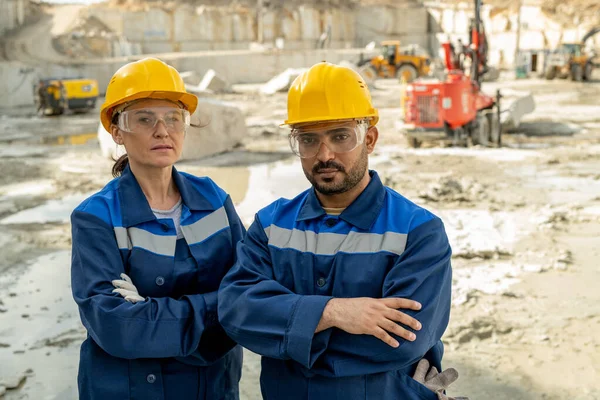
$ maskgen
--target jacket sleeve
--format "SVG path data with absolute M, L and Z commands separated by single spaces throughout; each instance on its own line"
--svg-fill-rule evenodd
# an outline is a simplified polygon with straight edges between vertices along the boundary
M 352 335 L 335 328 L 327 344 L 327 349 L 315 364 L 313 372 L 325 375 L 343 376 L 368 374 L 401 369 L 409 367 L 424 356 L 441 338 L 448 324 L 451 304 L 451 249 L 442 223 L 439 218 L 434 218 L 412 230 L 408 235 L 406 249 L 386 277 L 382 291 L 382 298 L 397 297 L 412 299 L 422 303 L 422 309 L 418 311 L 400 310 L 414 317 L 422 323 L 422 329 L 415 332 L 416 340 L 411 342 L 392 335 L 401 344 L 394 349 L 377 338 L 369 335 Z
M 276 359 L 292 359 L 308 368 L 325 348 L 324 342 L 331 332 L 314 334 L 325 306 L 331 297 L 314 295 L 306 296 L 296 294 L 275 280 L 268 244 L 268 239 L 259 219 L 255 218 L 244 240 L 237 245 L 237 262 L 223 280 L 219 292 L 219 301 L 218 313 L 220 322 L 228 335 L 241 345 L 258 354 Z
M 72 254 L 71 277 L 73 296 L 78 305 L 82 322 L 91 337 L 102 349 L 113 356 L 126 359 L 147 358 L 181 357 L 190 355 L 197 349 L 203 332 L 218 323 L 216 314 L 217 302 L 217 292 L 182 296 L 178 299 L 168 298 L 147 298 L 146 301 L 133 304 L 126 302 L 118 293 L 112 293 L 113 287 L 111 281 L 118 278 L 125 270 L 113 229 L 101 219 L 86 212 L 77 210 L 71 215 L 72 231 Z

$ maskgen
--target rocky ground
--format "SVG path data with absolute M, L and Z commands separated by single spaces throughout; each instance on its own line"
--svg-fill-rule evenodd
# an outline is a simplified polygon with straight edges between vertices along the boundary
M 600 399 L 600 340 L 596 332 L 600 327 L 600 271 L 597 261 L 600 249 L 600 82 L 532 81 L 504 81 L 491 85 L 533 91 L 538 106 L 515 133 L 505 136 L 503 148 L 444 148 L 432 143 L 419 149 L 407 149 L 404 139 L 393 127 L 399 113 L 398 86 L 395 82 L 378 82 L 373 97 L 381 113 L 381 140 L 371 162 L 388 185 L 442 217 L 453 247 L 454 286 L 451 321 L 444 339 L 446 346 L 445 365 L 457 368 L 461 376 L 449 393 L 477 399 Z M 102 158 L 95 142 L 72 147 L 43 139 L 58 126 L 93 126 L 79 115 L 40 120 L 24 111 L 15 111 L 0 121 L 0 224 L 0 394 L 7 399 L 76 399 L 75 384 L 79 345 L 85 335 L 69 288 L 69 213 L 81 200 L 109 181 L 111 162 Z M 285 95 L 259 96 L 249 87 L 237 87 L 238 93 L 219 96 L 243 108 L 251 133 L 244 145 L 234 152 L 199 161 L 182 163 L 178 168 L 200 175 L 209 175 L 230 193 L 244 222 L 249 224 L 255 211 L 280 196 L 291 197 L 308 186 L 297 160 L 290 156 L 284 131 L 276 125 L 285 118 Z M 259 399 L 258 383 L 259 359 L 248 352 L 244 366 L 242 399 Z

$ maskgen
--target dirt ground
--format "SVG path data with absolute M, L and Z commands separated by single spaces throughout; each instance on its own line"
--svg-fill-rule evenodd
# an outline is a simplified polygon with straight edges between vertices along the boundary
M 528 115 L 517 132 L 503 136 L 504 148 L 447 148 L 432 144 L 416 149 L 407 148 L 403 137 L 394 128 L 399 112 L 398 84 L 381 80 L 372 94 L 381 114 L 380 141 L 370 163 L 389 186 L 443 218 L 453 249 L 453 304 L 450 324 L 443 339 L 447 349 L 443 365 L 456 367 L 461 377 L 448 392 L 474 399 L 600 399 L 600 293 L 599 289 L 600 218 L 600 82 L 582 82 L 522 80 L 488 84 L 490 91 L 498 87 L 533 91 L 537 105 L 535 113 Z M 102 158 L 96 142 L 75 146 L 45 144 L 41 137 L 55 126 L 82 123 L 78 115 L 40 120 L 22 111 L 0 118 L 0 253 L 0 383 L 0 397 L 5 386 L 5 399 L 74 399 L 79 346 L 85 335 L 69 287 L 70 211 L 82 200 L 110 180 L 111 161 Z M 243 108 L 251 134 L 238 150 L 199 161 L 180 163 L 178 169 L 211 177 L 230 193 L 244 222 L 249 224 L 255 211 L 279 197 L 291 197 L 308 186 L 297 160 L 291 156 L 284 131 L 277 126 L 285 117 L 285 94 L 259 96 L 249 86 L 236 88 L 240 93 L 218 96 Z M 241 398 L 248 400 L 259 399 L 258 378 L 260 366 L 258 356 L 246 353 Z

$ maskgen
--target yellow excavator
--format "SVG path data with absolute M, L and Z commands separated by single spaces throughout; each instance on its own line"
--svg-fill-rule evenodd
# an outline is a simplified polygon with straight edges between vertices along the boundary
M 596 27 L 585 34 L 580 43 L 563 43 L 548 56 L 545 69 L 545 78 L 551 80 L 557 77 L 563 79 L 569 78 L 574 81 L 590 80 L 594 66 L 594 62 L 595 54 L 587 53 L 585 49 L 585 42 L 591 37 L 600 31 L 600 27 Z
M 408 46 L 403 49 L 400 45 L 400 41 L 392 40 L 381 42 L 381 53 L 373 58 L 360 61 L 358 66 L 362 67 L 368 64 L 374 71 L 373 75 L 382 78 L 397 78 L 406 82 L 411 82 L 417 78 L 423 76 L 427 76 L 430 72 L 431 59 L 425 51 L 416 46 Z
M 97 81 L 93 79 L 53 78 L 39 80 L 34 90 L 34 98 L 38 113 L 45 116 L 58 115 L 62 114 L 68 110 L 79 113 L 86 112 L 94 109 L 99 94 Z

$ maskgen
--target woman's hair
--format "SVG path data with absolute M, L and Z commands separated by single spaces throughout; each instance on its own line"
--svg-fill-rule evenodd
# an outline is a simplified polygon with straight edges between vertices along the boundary
M 112 174 L 115 178 L 120 176 L 123 172 L 127 166 L 129 162 L 127 154 L 124 154 L 118 158 L 115 162 L 115 163 L 112 168 Z M 115 112 L 112 117 L 112 119 L 111 123 L 114 125 L 118 125 L 119 112 Z

